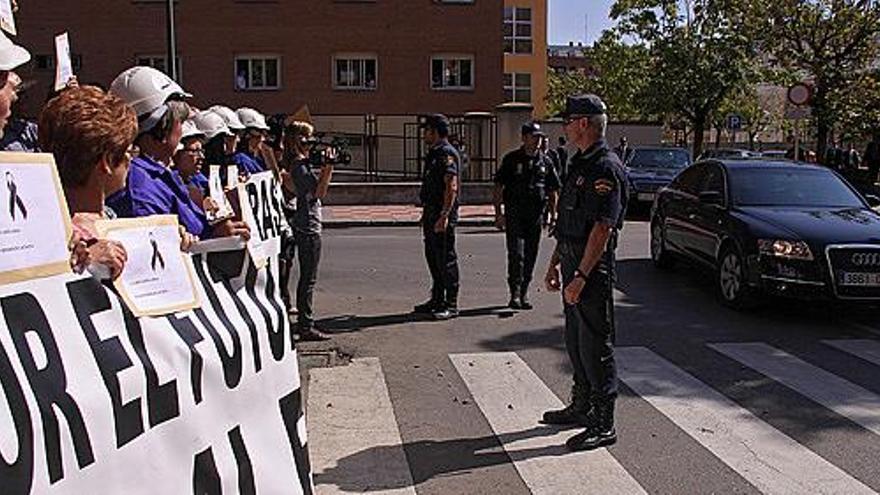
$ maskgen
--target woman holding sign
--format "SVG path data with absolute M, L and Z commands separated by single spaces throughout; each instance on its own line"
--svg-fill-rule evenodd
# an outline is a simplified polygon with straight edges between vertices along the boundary
M 151 67 L 134 67 L 123 72 L 112 82 L 110 92 L 120 97 L 133 108 L 138 118 L 138 134 L 135 142 L 140 150 L 140 156 L 132 160 L 126 187 L 108 199 L 108 203 L 121 217 L 139 217 L 157 214 L 175 214 L 189 233 L 202 238 L 232 236 L 251 237 L 246 222 L 227 220 L 212 226 L 201 207 L 193 202 L 186 187 L 170 169 L 171 159 L 179 144 L 182 134 L 182 124 L 190 116 L 190 108 L 185 100 L 191 96 L 165 74 Z
M 239 168 L 239 173 L 245 176 L 262 172 L 267 170 L 266 164 L 262 156 L 265 140 L 270 129 L 264 116 L 257 111 L 249 108 L 242 108 L 236 111 L 238 118 L 245 127 L 243 140 L 239 143 L 238 152 L 233 156 L 233 160 Z

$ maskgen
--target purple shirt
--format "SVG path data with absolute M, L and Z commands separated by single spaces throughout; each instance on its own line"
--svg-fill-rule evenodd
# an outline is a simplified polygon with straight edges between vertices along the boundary
M 239 172 L 248 175 L 250 175 L 262 172 L 266 170 L 265 164 L 264 164 L 262 159 L 245 152 L 238 152 L 233 157 L 233 162 L 239 167 Z
M 106 203 L 121 217 L 141 217 L 159 214 L 175 214 L 189 233 L 204 238 L 209 237 L 211 231 L 204 212 L 191 199 L 187 189 L 177 174 L 165 165 L 145 156 L 139 156 L 132 161 L 129 169 L 126 187 L 107 198 Z

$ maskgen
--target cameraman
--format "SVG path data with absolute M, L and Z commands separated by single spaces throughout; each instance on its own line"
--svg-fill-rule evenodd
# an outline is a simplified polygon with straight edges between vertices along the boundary
M 337 153 L 331 147 L 320 153 L 312 149 L 314 127 L 308 123 L 294 120 L 286 124 L 284 140 L 284 156 L 280 167 L 283 185 L 295 193 L 297 207 L 291 219 L 294 238 L 293 250 L 297 250 L 300 268 L 296 294 L 298 321 L 293 331 L 298 341 L 322 341 L 330 338 L 314 328 L 313 297 L 321 251 L 321 236 L 322 224 L 321 201 L 327 194 Z M 312 171 L 311 164 L 321 166 L 319 175 Z

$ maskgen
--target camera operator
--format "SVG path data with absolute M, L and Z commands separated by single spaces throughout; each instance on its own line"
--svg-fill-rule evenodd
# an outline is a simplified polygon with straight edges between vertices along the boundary
M 298 121 L 289 121 L 285 127 L 284 157 L 281 166 L 282 183 L 295 193 L 297 207 L 291 220 L 294 238 L 294 245 L 291 250 L 297 250 L 300 268 L 296 294 L 296 302 L 298 317 L 294 332 L 296 338 L 300 341 L 323 341 L 329 338 L 314 327 L 313 298 L 321 252 L 321 236 L 322 224 L 321 201 L 327 194 L 337 156 L 335 149 L 328 147 L 320 151 L 313 139 L 314 127 L 309 123 Z M 317 175 L 312 169 L 312 165 L 320 166 L 320 171 Z

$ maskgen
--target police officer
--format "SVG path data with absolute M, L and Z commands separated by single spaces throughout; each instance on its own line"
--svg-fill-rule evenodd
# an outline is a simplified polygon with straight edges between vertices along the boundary
M 528 297 L 528 290 L 535 267 L 541 237 L 543 213 L 548 206 L 551 213 L 551 223 L 555 221 L 556 203 L 560 186 L 553 161 L 540 147 L 546 137 L 538 123 L 530 122 L 521 127 L 522 147 L 506 154 L 495 177 L 494 202 L 497 228 L 506 231 L 508 262 L 508 284 L 510 292 L 509 307 L 513 309 L 533 309 Z
M 425 169 L 420 193 L 420 197 L 423 208 L 421 223 L 423 230 L 426 259 L 432 279 L 431 298 L 426 302 L 413 308 L 416 313 L 431 314 L 435 320 L 447 320 L 458 316 L 459 271 L 455 243 L 455 229 L 458 219 L 458 195 L 461 160 L 458 152 L 449 142 L 449 121 L 445 116 L 438 114 L 427 116 L 423 125 L 423 136 L 425 144 L 429 147 L 425 160 Z
M 606 106 L 598 96 L 588 94 L 569 98 L 562 116 L 565 120 L 565 132 L 578 151 L 571 159 L 571 168 L 561 194 L 556 232 L 557 244 L 545 280 L 548 290 L 563 291 L 565 322 L 565 342 L 574 371 L 574 383 L 571 404 L 561 410 L 544 413 L 543 422 L 551 424 L 578 424 L 587 428 L 568 440 L 566 445 L 573 450 L 587 450 L 615 443 L 614 406 L 617 393 L 617 377 L 613 350 L 615 335 L 612 292 L 614 280 L 614 254 L 618 232 L 622 225 L 628 196 L 621 161 L 609 148 L 604 139 L 607 123 Z

